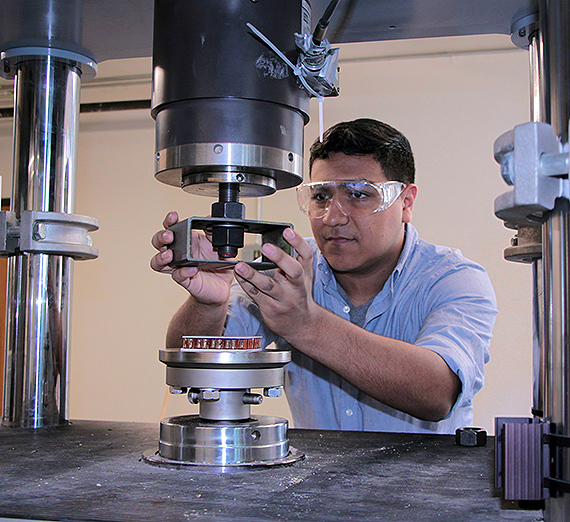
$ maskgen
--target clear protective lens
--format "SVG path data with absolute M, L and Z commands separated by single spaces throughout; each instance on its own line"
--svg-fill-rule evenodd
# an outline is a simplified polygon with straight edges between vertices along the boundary
M 403 183 L 394 181 L 374 183 L 362 180 L 352 180 L 348 181 L 326 182 L 316 182 L 304 184 L 297 187 L 297 197 L 300 210 L 310 217 L 321 218 L 325 216 L 334 200 L 345 213 L 355 217 L 369 215 L 389 208 L 399 196 L 405 187 Z

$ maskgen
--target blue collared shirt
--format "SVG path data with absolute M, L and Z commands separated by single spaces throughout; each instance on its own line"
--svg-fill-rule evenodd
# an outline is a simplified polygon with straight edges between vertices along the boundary
M 451 412 L 444 420 L 437 422 L 423 421 L 383 404 L 362 392 L 329 369 L 298 351 L 266 328 L 256 305 L 237 285 L 233 286 L 225 335 L 261 335 L 264 347 L 275 341 L 278 349 L 292 350 L 292 362 L 286 366 L 285 388 L 295 427 L 313 429 L 408 432 L 453 433 L 456 428 L 472 425 L 472 398 L 484 383 L 484 365 L 489 359 L 489 346 L 497 310 L 495 296 L 490 280 L 482 267 L 463 257 L 458 250 L 433 245 L 419 239 L 416 229 L 408 223 L 404 246 L 397 265 L 382 289 L 373 300 L 366 313 L 365 330 L 417 345 L 438 353 L 462 382 L 462 390 Z M 327 262 L 319 251 L 313 239 L 308 239 L 315 252 L 313 294 L 315 302 L 349 321 L 352 304 L 343 298 L 336 280 Z M 295 329 L 302 325 L 290 325 Z

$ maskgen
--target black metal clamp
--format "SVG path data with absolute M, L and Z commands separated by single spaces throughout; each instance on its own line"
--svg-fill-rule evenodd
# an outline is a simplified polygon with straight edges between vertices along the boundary
M 173 261 L 169 264 L 174 267 L 194 266 L 199 268 L 214 269 L 230 268 L 237 264 L 239 260 L 231 259 L 209 260 L 192 257 L 192 230 L 212 231 L 213 227 L 220 224 L 241 227 L 245 233 L 261 234 L 262 244 L 271 243 L 282 249 L 289 255 L 293 255 L 293 248 L 283 239 L 283 231 L 287 228 L 292 228 L 292 224 L 284 223 L 259 221 L 240 219 L 229 219 L 225 217 L 191 217 L 168 228 L 174 233 L 174 240 L 170 247 L 173 252 Z M 267 270 L 276 268 L 275 264 L 263 256 L 261 261 L 244 261 L 249 265 L 258 270 Z

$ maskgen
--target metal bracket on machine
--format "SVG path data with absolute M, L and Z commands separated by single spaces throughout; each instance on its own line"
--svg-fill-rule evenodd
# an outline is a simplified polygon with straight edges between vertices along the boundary
M 540 501 L 550 496 L 549 485 L 546 478 L 550 473 L 550 456 L 551 448 L 545 441 L 545 436 L 549 433 L 551 426 L 549 422 L 540 422 L 535 419 L 525 418 L 513 418 L 497 417 L 495 421 L 495 487 L 503 490 L 503 495 L 506 500 L 531 501 Z
M 494 145 L 494 157 L 501 166 L 501 173 L 507 184 L 515 187 L 511 190 L 495 199 L 495 215 L 504 221 L 506 225 L 516 229 L 518 225 L 538 225 L 542 223 L 544 214 L 554 208 L 556 199 L 562 197 L 569 198 L 568 174 L 569 170 L 568 152 L 564 151 L 552 127 L 546 123 L 532 122 L 517 126 L 497 139 Z
M 291 224 L 283 223 L 247 220 L 210 217 L 191 217 L 168 228 L 174 233 L 174 240 L 170 247 L 173 252 L 173 261 L 169 264 L 174 267 L 193 266 L 209 269 L 231 268 L 240 260 L 210 260 L 194 258 L 191 251 L 192 243 L 192 230 L 211 230 L 213 225 L 218 223 L 223 224 L 235 225 L 243 228 L 246 233 L 261 234 L 262 244 L 271 243 L 282 249 L 289 255 L 293 255 L 293 249 L 283 238 L 283 231 L 287 228 L 292 228 Z M 276 268 L 275 264 L 263 256 L 261 261 L 246 261 L 248 265 L 258 270 L 267 270 Z
M 19 222 L 14 212 L 6 211 L 0 212 L 0 256 L 7 257 L 24 253 L 35 253 L 68 256 L 76 260 L 83 260 L 94 259 L 98 257 L 98 250 L 92 246 L 92 237 L 87 233 L 99 229 L 99 223 L 97 219 L 85 216 L 64 213 L 32 211 L 21 212 L 21 218 Z

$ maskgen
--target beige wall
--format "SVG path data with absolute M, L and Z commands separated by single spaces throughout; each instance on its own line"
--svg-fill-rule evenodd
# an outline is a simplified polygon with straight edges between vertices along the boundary
M 487 268 L 496 290 L 500 310 L 484 390 L 475 398 L 475 424 L 492 431 L 495 415 L 529 415 L 531 400 L 531 298 L 530 267 L 506 262 L 501 256 L 512 235 L 493 215 L 493 199 L 506 190 L 492 156 L 493 141 L 501 134 L 529 118 L 527 53 L 515 49 L 441 54 L 441 49 L 473 48 L 473 39 L 436 40 L 347 46 L 342 50 L 341 97 L 325 101 L 325 127 L 342 120 L 366 116 L 381 119 L 400 129 L 410 138 L 417 159 L 419 194 L 413 221 L 424 239 L 455 247 Z M 149 241 L 169 209 L 178 209 L 183 217 L 208 214 L 211 200 L 189 195 L 153 180 L 154 127 L 147 110 L 82 115 L 80 128 L 77 212 L 99 218 L 102 228 L 93 235 L 101 256 L 95 261 L 76 263 L 72 331 L 70 394 L 70 418 L 159 422 L 166 395 L 163 366 L 157 359 L 170 315 L 186 296 L 168 277 L 153 273 L 148 265 L 153 250 Z M 293 190 L 287 190 L 261 200 L 261 219 L 293 222 L 302 233 L 310 235 L 307 222 L 296 208 Z M 9 195 L 11 132 L 11 120 L 0 120 L 0 166 L 4 179 L 4 196 Z M 281 399 L 267 399 L 257 412 L 288 416 L 287 404 Z M 183 398 L 171 396 L 165 411 L 170 414 L 196 411 Z M 475 49 L 509 48 L 508 39 L 475 39 Z M 312 120 L 305 130 L 307 146 L 318 133 L 316 104 L 311 106 Z M 248 218 L 256 218 L 256 203 L 248 200 Z M 149 84 L 139 87 L 147 94 Z

